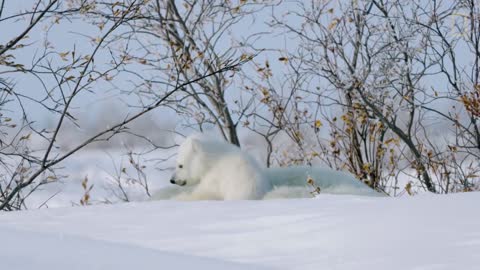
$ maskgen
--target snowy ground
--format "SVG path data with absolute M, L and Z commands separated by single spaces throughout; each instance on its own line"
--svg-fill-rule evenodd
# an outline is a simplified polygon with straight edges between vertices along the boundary
M 214 202 L 186 202 L 162 201 L 103 206 L 46 209 L 0 214 L 0 238 L 4 244 L 0 246 L 0 261 L 3 269 L 164 269 L 366 269 L 370 270 L 441 269 L 477 269 L 480 262 L 480 217 L 477 213 L 480 200 L 480 192 L 443 196 L 423 195 L 410 198 L 378 198 L 341 195 L 322 195 L 316 199 Z

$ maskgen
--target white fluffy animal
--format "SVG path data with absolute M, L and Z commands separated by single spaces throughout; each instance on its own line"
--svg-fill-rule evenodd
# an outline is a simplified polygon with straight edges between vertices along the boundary
M 176 184 L 180 186 L 195 186 L 191 192 L 178 195 L 176 199 L 193 200 L 204 200 L 208 199 L 225 200 L 256 199 L 260 199 L 271 189 L 270 182 L 264 176 L 264 170 L 260 168 L 257 162 L 251 157 L 237 147 L 229 144 L 208 140 L 197 135 L 188 137 L 180 146 L 178 153 L 175 172 L 170 181 L 172 184 Z
M 347 194 L 352 194 L 376 196 L 380 195 L 349 174 L 326 168 L 301 166 L 297 167 L 273 168 L 262 168 L 254 158 L 236 146 L 223 142 L 215 141 L 200 134 L 196 134 L 187 138 L 179 147 L 175 171 L 170 182 L 178 186 L 163 189 L 153 195 L 154 199 L 205 200 L 229 200 L 252 199 L 293 198 L 312 197 L 310 193 L 311 187 L 307 187 L 307 178 L 312 178 L 317 186 L 321 188 L 322 193 Z

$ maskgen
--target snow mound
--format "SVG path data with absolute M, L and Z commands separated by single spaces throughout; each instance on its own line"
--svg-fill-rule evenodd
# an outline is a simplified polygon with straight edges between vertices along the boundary
M 480 249 L 480 216 L 476 214 L 480 199 L 480 193 L 464 193 L 444 196 L 425 195 L 402 199 L 345 195 L 341 196 L 324 194 L 315 199 L 270 200 L 254 201 L 199 201 L 193 202 L 161 201 L 78 208 L 66 208 L 39 210 L 0 214 L 0 238 L 4 244 L 0 248 L 0 259 L 3 269 L 157 269 L 335 269 L 403 270 L 410 269 L 452 269 L 473 270 L 478 268 Z
M 9 243 L 0 247 L 0 256 L 2 264 L 2 269 L 17 270 L 33 269 L 44 270 L 63 270 L 67 269 L 76 270 L 103 270 L 107 269 L 118 270 L 145 269 L 203 269 L 207 270 L 214 269 L 222 270 L 227 269 L 249 269 L 248 265 L 188 255 L 162 251 L 125 244 L 113 243 L 59 233 L 42 233 L 17 230 L 9 228 L 0 227 L 0 237 L 3 243 Z

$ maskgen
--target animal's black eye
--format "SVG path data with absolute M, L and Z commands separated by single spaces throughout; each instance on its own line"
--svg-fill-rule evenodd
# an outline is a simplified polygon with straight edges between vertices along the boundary
M 179 164 L 181 165 L 178 165 L 178 168 L 181 168 L 179 169 L 183 168 L 183 165 Z

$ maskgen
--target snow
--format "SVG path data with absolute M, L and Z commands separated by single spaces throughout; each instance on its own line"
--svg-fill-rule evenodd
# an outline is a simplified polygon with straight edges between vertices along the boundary
M 22 269 L 56 270 L 75 269 L 81 270 L 88 269 L 96 270 L 113 269 L 119 270 L 126 269 L 150 269 L 154 266 L 160 266 L 172 269 L 245 269 L 247 265 L 231 263 L 218 260 L 160 251 L 127 244 L 118 244 L 92 239 L 60 234 L 30 232 L 1 227 L 0 236 L 3 243 L 9 243 L 8 247 L 1 247 L 2 266 L 9 270 Z
M 270 200 L 260 201 L 198 201 L 194 202 L 160 201 L 84 207 L 45 209 L 0 214 L 0 238 L 4 244 L 0 248 L 0 259 L 3 269 L 130 269 L 224 269 L 366 269 L 370 270 L 441 269 L 477 269 L 480 261 L 480 218 L 476 213 L 476 207 L 480 202 L 480 193 L 463 193 L 451 195 L 424 195 L 408 198 L 390 198 L 324 194 L 315 199 Z

